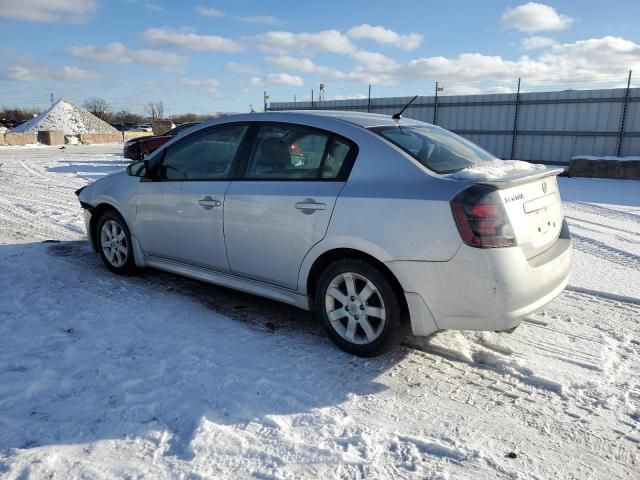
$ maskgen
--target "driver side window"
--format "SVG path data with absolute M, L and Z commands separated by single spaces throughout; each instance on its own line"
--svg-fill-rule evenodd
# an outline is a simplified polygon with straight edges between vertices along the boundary
M 238 125 L 209 129 L 187 138 L 168 148 L 164 156 L 160 169 L 160 177 L 167 180 L 193 180 L 222 179 L 227 177 L 239 147 L 246 132 L 248 126 Z

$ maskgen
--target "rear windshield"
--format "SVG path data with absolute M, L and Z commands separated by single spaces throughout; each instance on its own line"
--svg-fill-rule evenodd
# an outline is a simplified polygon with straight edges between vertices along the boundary
M 444 174 L 456 172 L 464 168 L 495 159 L 495 157 L 478 146 L 467 140 L 438 126 L 424 126 L 395 126 L 375 127 L 370 129 L 385 138 L 411 155 L 423 165 L 437 173 Z

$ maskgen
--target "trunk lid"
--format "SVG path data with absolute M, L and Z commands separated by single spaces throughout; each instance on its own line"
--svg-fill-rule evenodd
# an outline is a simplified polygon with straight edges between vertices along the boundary
M 517 244 L 523 251 L 527 259 L 534 257 L 542 253 L 553 245 L 559 237 L 563 221 L 563 213 L 557 178 L 564 169 L 553 169 L 547 168 L 528 175 L 524 173 L 511 176 L 498 180 L 475 182 L 480 184 L 489 185 L 497 189 L 516 236 Z

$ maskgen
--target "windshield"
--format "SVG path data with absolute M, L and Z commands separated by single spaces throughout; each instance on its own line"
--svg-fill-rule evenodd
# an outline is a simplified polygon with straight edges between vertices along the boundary
M 423 165 L 437 173 L 443 174 L 456 172 L 464 168 L 496 159 L 496 157 L 469 141 L 449 131 L 439 127 L 427 125 L 423 126 L 395 126 L 377 127 L 370 129 L 385 138 L 411 155 Z

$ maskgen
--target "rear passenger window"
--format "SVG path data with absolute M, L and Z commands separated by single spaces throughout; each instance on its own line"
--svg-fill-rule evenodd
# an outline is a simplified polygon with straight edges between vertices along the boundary
M 350 151 L 350 146 L 346 143 L 334 137 L 330 143 L 329 147 L 322 171 L 322 178 L 332 179 L 337 177 L 340 173 Z
M 349 144 L 325 132 L 309 128 L 291 125 L 266 125 L 260 127 L 256 140 L 255 147 L 247 168 L 246 177 L 254 179 L 334 179 L 338 177 L 351 148 Z

